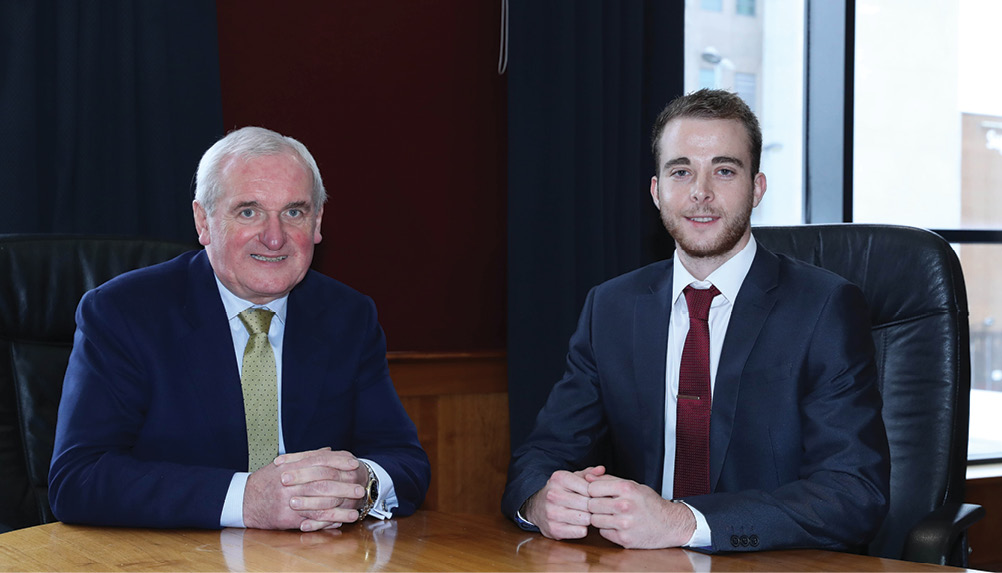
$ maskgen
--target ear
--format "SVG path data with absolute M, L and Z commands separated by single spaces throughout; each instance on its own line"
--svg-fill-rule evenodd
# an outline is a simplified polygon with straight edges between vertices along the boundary
M 321 229 L 322 219 L 324 208 L 322 204 L 317 215 L 315 223 L 314 238 L 314 244 L 319 244 L 322 240 Z
M 758 206 L 764 195 L 767 187 L 766 176 L 760 172 L 753 177 L 753 208 Z
M 656 175 L 651 178 L 651 186 L 650 191 L 652 198 L 654 204 L 660 212 L 660 201 L 658 191 L 658 180 Z
M 195 227 L 198 234 L 199 243 L 204 246 L 208 246 L 211 242 L 210 237 L 207 213 L 202 205 L 196 200 L 192 204 Z

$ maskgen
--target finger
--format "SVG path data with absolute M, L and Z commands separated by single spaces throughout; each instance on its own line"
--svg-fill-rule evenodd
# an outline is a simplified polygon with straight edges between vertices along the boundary
M 331 447 L 326 447 L 318 449 L 300 452 L 288 453 L 277 456 L 273 463 L 277 465 L 299 461 L 317 454 L 321 452 L 327 452 L 331 451 Z
M 584 496 L 588 496 L 588 482 L 582 477 L 573 473 L 561 470 L 553 473 L 548 483 Z
M 302 465 L 309 465 L 324 466 L 347 472 L 357 470 L 360 466 L 359 460 L 349 452 L 324 450 L 313 452 L 309 455 L 297 460 Z
M 576 526 L 582 526 L 586 527 L 591 524 L 591 514 L 586 511 L 581 511 L 562 508 L 553 508 L 548 514 L 551 524 L 560 524 Z
M 289 486 L 300 485 L 313 482 L 328 481 L 343 483 L 355 483 L 356 472 L 352 471 L 344 471 L 336 469 L 323 465 L 287 465 L 280 478 L 283 485 Z
M 362 499 L 365 494 L 364 489 L 357 485 L 330 481 L 310 483 L 288 490 L 290 495 L 290 505 L 294 500 L 303 506 L 295 509 L 327 509 L 344 505 L 340 500 L 347 500 L 356 501 Z M 319 501 L 325 499 L 334 499 L 339 500 L 334 502 Z
M 335 523 L 306 519 L 301 522 L 299 529 L 303 532 L 308 532 L 317 531 L 325 529 L 338 528 L 342 525 L 342 523 L 334 522 Z
M 599 465 L 600 466 L 589 467 L 574 473 L 586 479 L 590 476 L 598 476 L 605 475 L 606 471 L 605 466 Z
M 624 544 L 622 537 L 619 531 L 615 529 L 601 529 L 600 527 L 599 532 L 602 537 L 618 545 L 623 546 Z
M 358 511 L 354 509 L 337 508 L 326 510 L 310 510 L 297 512 L 304 518 L 304 521 L 314 521 L 330 523 L 351 523 L 357 521 L 359 517 Z
M 289 503 L 290 508 L 297 511 L 306 510 L 324 510 L 342 507 L 353 508 L 358 504 L 356 502 L 363 497 L 353 490 L 350 495 L 297 495 L 290 498 Z
M 545 501 L 554 506 L 581 511 L 587 511 L 588 507 L 589 497 L 567 490 L 556 487 L 548 490 L 545 495 Z
M 588 493 L 589 497 L 622 497 L 632 495 L 632 490 L 631 485 L 634 483 L 620 478 L 616 478 L 609 476 L 594 481 L 589 484 Z
M 545 536 L 555 540 L 568 539 L 578 539 L 586 537 L 588 529 L 582 526 L 572 526 L 560 524 L 553 524 L 549 531 L 544 533 Z
M 588 505 L 588 511 L 593 517 L 597 515 L 611 515 L 622 512 L 621 509 L 614 498 L 593 498 Z M 592 523 L 594 526 L 594 519 L 592 519 Z
M 620 530 L 625 527 L 624 522 L 621 516 L 610 514 L 604 514 L 596 513 L 591 515 L 591 521 L 590 525 L 600 530 Z

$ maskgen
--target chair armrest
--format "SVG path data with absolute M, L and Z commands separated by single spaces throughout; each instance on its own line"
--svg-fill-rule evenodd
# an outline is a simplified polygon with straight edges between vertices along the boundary
M 911 529 L 905 541 L 902 560 L 943 565 L 966 566 L 966 541 L 958 551 L 957 542 L 962 541 L 967 529 L 985 515 L 985 510 L 981 505 L 949 503 L 930 513 Z

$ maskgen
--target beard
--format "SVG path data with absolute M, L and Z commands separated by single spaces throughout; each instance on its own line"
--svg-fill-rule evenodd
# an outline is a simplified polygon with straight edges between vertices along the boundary
M 665 228 L 675 241 L 678 248 L 692 258 L 715 258 L 729 253 L 738 243 L 750 227 L 750 219 L 753 206 L 753 193 L 750 188 L 746 201 L 741 204 L 736 212 L 729 214 L 718 213 L 711 210 L 681 214 L 674 214 L 667 212 L 667 203 L 660 213 L 661 219 Z M 684 228 L 684 220 L 688 217 L 711 216 L 720 216 L 723 227 L 715 236 L 702 239 L 686 235 Z

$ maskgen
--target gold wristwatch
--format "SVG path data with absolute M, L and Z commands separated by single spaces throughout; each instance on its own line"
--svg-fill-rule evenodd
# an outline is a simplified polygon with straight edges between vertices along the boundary
M 358 509 L 359 514 L 358 521 L 362 521 L 369 513 L 375 505 L 377 501 L 379 493 L 379 480 L 369 464 L 361 462 L 365 466 L 368 475 L 365 487 L 365 500 L 361 508 Z

